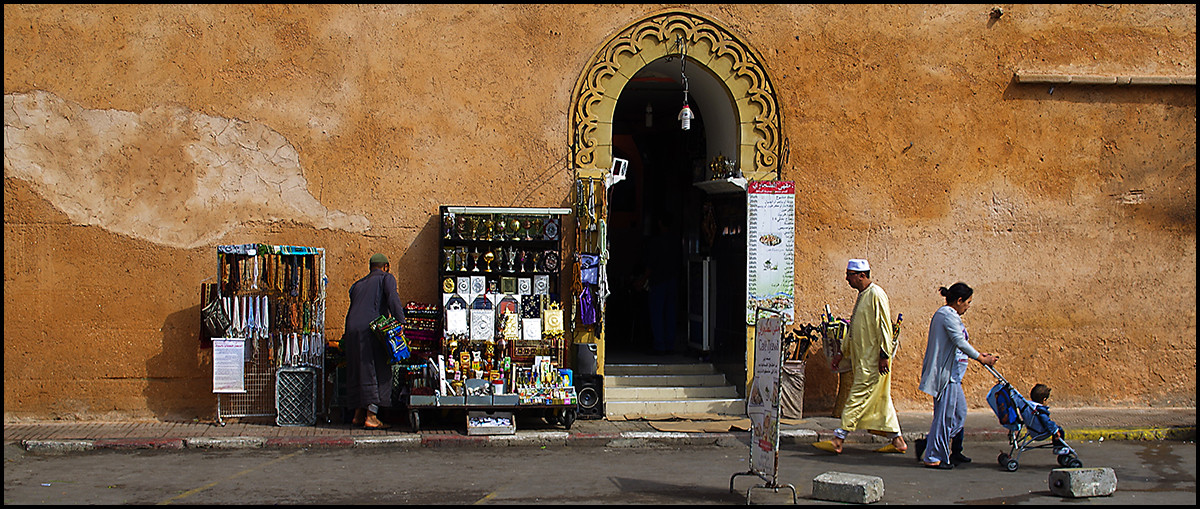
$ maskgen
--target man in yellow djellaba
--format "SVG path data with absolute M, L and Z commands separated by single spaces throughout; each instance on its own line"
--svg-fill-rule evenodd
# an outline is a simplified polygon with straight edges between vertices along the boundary
M 902 436 L 896 412 L 890 395 L 891 381 L 890 362 L 896 347 L 888 297 L 882 288 L 871 282 L 869 265 L 866 259 L 850 259 L 847 266 L 846 277 L 848 284 L 859 292 L 850 321 L 848 337 L 843 341 L 841 353 L 835 354 L 831 364 L 836 368 L 843 356 L 850 360 L 853 381 L 841 417 L 841 425 L 831 440 L 813 443 L 814 447 L 832 453 L 841 453 L 844 440 L 850 431 L 861 429 L 890 439 L 891 443 L 876 452 L 904 454 L 908 448 Z

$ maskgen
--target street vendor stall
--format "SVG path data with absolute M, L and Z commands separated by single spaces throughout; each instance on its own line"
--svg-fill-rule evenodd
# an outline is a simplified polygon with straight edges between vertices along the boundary
M 534 408 L 544 409 L 558 422 L 569 429 L 576 416 L 576 396 L 567 354 L 560 282 L 562 247 L 561 222 L 570 209 L 442 206 L 439 253 L 441 343 L 438 353 L 409 364 L 425 364 L 425 368 L 409 369 L 426 389 L 411 388 L 405 396 L 410 422 L 415 430 L 420 428 L 420 410 L 435 408 L 467 411 L 467 434 L 515 433 L 514 410 Z
M 276 424 L 283 426 L 314 425 L 325 404 L 323 377 L 325 349 L 325 253 L 323 248 L 258 244 L 218 245 L 218 282 L 205 287 L 203 320 L 213 339 L 213 392 L 217 394 L 216 422 L 223 426 L 227 417 L 275 417 Z

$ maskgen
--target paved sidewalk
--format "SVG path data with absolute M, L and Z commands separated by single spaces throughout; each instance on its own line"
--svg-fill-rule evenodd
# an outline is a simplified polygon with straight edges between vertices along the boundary
M 5 422 L 4 444 L 18 444 L 27 451 L 49 453 L 109 449 L 249 448 L 260 447 L 389 447 L 490 446 L 562 446 L 651 447 L 700 445 L 743 446 L 749 442 L 749 432 L 693 433 L 656 431 L 648 421 L 577 420 L 569 430 L 518 414 L 516 435 L 466 436 L 464 416 L 458 424 L 452 412 L 443 422 L 422 422 L 422 431 L 416 434 L 403 422 L 388 430 L 366 430 L 345 424 L 319 423 L 315 426 L 285 427 L 268 424 L 229 422 L 223 427 L 209 422 L 170 422 L 150 421 L 128 422 Z M 1085 409 L 1053 409 L 1053 419 L 1067 431 L 1067 441 L 1104 440 L 1195 440 L 1196 408 L 1089 408 Z M 840 421 L 831 417 L 808 417 L 796 423 L 781 425 L 781 446 L 792 446 L 828 439 Z M 1007 440 L 1007 430 L 1000 426 L 989 409 L 969 412 L 965 427 L 967 441 Z M 900 412 L 899 419 L 908 442 L 926 435 L 932 415 L 925 412 Z M 858 443 L 884 443 L 885 439 L 857 431 L 846 440 L 849 448 Z

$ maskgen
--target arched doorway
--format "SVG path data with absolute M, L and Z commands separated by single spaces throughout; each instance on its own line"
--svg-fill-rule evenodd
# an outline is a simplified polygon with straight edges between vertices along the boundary
M 741 318 L 745 305 L 745 190 L 714 178 L 709 164 L 720 155 L 732 162 L 738 175 L 750 180 L 776 180 L 779 176 L 782 134 L 774 90 L 757 53 L 736 36 L 704 17 L 670 10 L 645 18 L 614 35 L 596 52 L 576 84 L 570 119 L 572 159 L 578 178 L 603 178 L 616 157 L 630 161 L 628 181 L 613 185 L 608 206 L 609 282 L 611 313 L 602 311 L 604 323 L 591 338 L 591 332 L 576 333 L 575 342 L 596 342 L 601 374 L 606 354 L 648 352 L 646 303 L 639 300 L 636 275 L 651 261 L 674 265 L 678 279 L 676 307 L 677 349 L 687 350 L 689 260 L 706 256 L 717 260 L 716 308 L 731 311 L 729 318 L 717 318 L 719 340 L 712 345 L 713 364 L 727 364 L 729 380 L 745 383 L 747 326 Z M 671 250 L 649 250 L 646 244 L 658 219 L 665 218 L 678 239 Z M 690 107 L 696 114 L 691 131 L 682 131 L 676 117 L 683 103 L 683 73 L 687 74 Z M 648 106 L 652 120 L 646 124 Z

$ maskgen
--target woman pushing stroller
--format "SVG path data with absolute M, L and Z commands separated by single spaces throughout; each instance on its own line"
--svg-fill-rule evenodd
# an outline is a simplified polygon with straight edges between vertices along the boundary
M 968 285 L 959 281 L 948 288 L 939 288 L 939 292 L 945 297 L 946 304 L 936 311 L 931 321 L 919 385 L 920 390 L 934 397 L 934 414 L 929 433 L 926 438 L 923 454 L 918 442 L 918 455 L 927 468 L 950 469 L 957 463 L 965 463 L 971 460 L 960 453 L 963 424 L 968 410 L 962 383 L 969 359 L 974 359 L 987 366 L 993 366 L 998 359 L 995 355 L 979 352 L 970 345 L 961 317 L 970 307 L 973 291 Z

